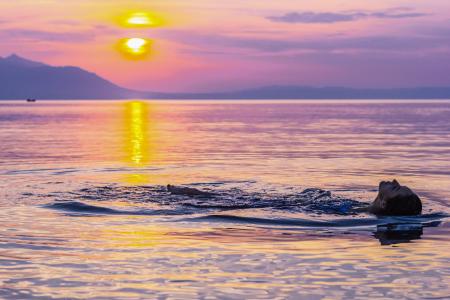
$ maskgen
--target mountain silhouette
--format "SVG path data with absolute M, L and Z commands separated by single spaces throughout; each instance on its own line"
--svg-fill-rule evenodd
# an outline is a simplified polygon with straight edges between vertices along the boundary
M 49 99 L 112 99 L 129 98 L 141 94 L 118 86 L 104 79 L 93 73 L 89 72 L 77 67 L 56 67 L 29 60 L 14 54 L 5 58 L 0 58 L 0 99 L 24 99 L 28 98 Z
M 283 86 L 268 86 L 259 88 L 236 91 L 212 93 L 166 93 L 137 91 L 121 87 L 95 74 L 74 66 L 57 67 L 26 59 L 14 54 L 4 58 L 0 58 L 0 99 L 25 99 L 29 98 L 48 99 L 126 99 L 134 98 L 149 99 L 450 99 L 450 87 L 425 87 L 407 88 L 373 89 L 338 87 Z
M 215 98 L 224 99 L 450 99 L 450 87 L 426 87 L 404 88 L 379 89 L 336 87 L 319 87 L 297 86 L 267 86 L 259 88 L 250 89 L 216 95 Z

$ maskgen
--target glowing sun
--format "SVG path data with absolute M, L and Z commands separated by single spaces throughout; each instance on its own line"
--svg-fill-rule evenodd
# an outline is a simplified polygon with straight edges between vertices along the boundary
M 142 26 L 150 26 L 154 24 L 154 23 L 149 15 L 145 13 L 136 13 L 132 15 L 127 19 L 128 24 Z
M 145 38 L 133 37 L 134 38 L 130 38 L 122 39 L 119 44 L 119 48 L 120 52 L 127 56 L 128 58 L 135 59 L 141 59 L 145 57 L 149 54 L 150 50 L 151 41 Z
M 138 28 L 155 27 L 159 27 L 164 25 L 163 18 L 155 13 L 143 12 L 132 12 L 134 13 L 129 13 L 121 16 L 117 18 L 117 20 L 120 26 L 126 28 Z
M 143 52 L 144 50 L 145 52 L 145 46 L 147 43 L 147 41 L 145 39 L 141 38 L 131 38 L 126 41 L 126 45 L 130 50 L 131 52 L 136 53 L 138 54 Z

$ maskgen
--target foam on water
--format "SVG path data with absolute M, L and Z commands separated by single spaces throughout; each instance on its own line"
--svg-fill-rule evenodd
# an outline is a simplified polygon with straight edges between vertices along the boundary
M 398 217 L 376 217 L 365 212 L 369 204 L 335 195 L 328 191 L 315 188 L 309 188 L 298 192 L 284 193 L 247 191 L 236 188 L 227 189 L 217 188 L 217 184 L 210 185 L 202 184 L 205 190 L 214 192 L 209 196 L 196 196 L 172 195 L 164 186 L 118 186 L 114 185 L 84 188 L 70 193 L 57 193 L 58 200 L 45 205 L 46 208 L 62 211 L 71 215 L 89 214 L 102 215 L 167 216 L 179 216 L 169 221 L 235 223 L 255 225 L 300 227 L 305 228 L 376 228 L 379 232 L 394 231 L 416 231 L 427 226 L 438 226 L 440 220 L 449 216 L 445 213 L 435 212 L 418 216 Z M 108 204 L 117 201 L 132 203 L 140 206 L 124 209 L 107 207 Z
M 347 216 L 356 214 L 366 209 L 369 204 L 338 196 L 334 196 L 331 192 L 315 188 L 306 189 L 300 192 L 284 193 L 246 191 L 238 188 L 226 189 L 216 189 L 211 196 L 197 196 L 193 197 L 182 195 L 172 195 L 164 186 L 119 186 L 112 185 L 97 187 L 85 188 L 72 192 L 51 194 L 58 201 L 46 207 L 59 209 L 81 211 L 93 213 L 114 214 L 122 213 L 137 214 L 144 213 L 140 211 L 131 211 L 125 212 L 82 203 L 82 201 L 100 202 L 111 201 L 123 201 L 144 204 L 150 204 L 168 212 L 175 211 L 185 214 L 195 214 L 219 211 L 265 209 L 279 211 L 308 213 L 312 215 L 319 215 L 323 214 Z M 205 191 L 213 191 L 214 186 L 204 188 Z

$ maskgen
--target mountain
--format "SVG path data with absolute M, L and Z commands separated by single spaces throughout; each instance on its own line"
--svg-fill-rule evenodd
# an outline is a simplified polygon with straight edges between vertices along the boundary
M 33 61 L 14 55 L 3 58 L 0 57 L 0 99 L 24 99 L 28 98 L 49 99 L 115 99 L 128 98 L 136 96 L 143 96 L 140 93 L 120 87 L 104 79 L 93 73 L 89 72 L 77 67 L 56 67 Z
M 37 62 L 23 58 L 15 54 L 13 54 L 5 58 L 0 58 L 0 64 L 2 64 L 8 66 L 15 67 L 13 66 L 28 68 L 37 67 L 41 67 L 46 66 L 45 64 L 38 62 Z
M 373 89 L 337 87 L 280 86 L 271 86 L 237 91 L 214 93 L 161 93 L 136 91 L 120 87 L 109 81 L 100 77 L 94 73 L 89 72 L 77 67 L 55 67 L 23 58 L 13 54 L 5 58 L 0 58 L 0 99 L 24 99 L 28 98 L 49 99 L 127 99 L 131 98 L 152 99 L 450 99 L 450 87 L 425 87 L 407 88 Z
M 428 87 L 406 88 L 378 89 L 361 89 L 341 87 L 322 87 L 288 86 L 268 86 L 259 88 L 236 91 L 232 92 L 214 93 L 155 93 L 147 94 L 147 98 L 168 99 L 221 99 L 225 100 L 230 99 L 269 100 L 313 99 L 319 100 L 336 99 L 450 99 L 450 87 Z
M 450 99 L 450 87 L 427 87 L 405 88 L 378 89 L 335 87 L 319 87 L 297 86 L 268 86 L 266 87 L 256 88 L 226 93 L 212 94 L 198 94 L 193 97 L 198 98 L 204 96 L 211 99 Z M 187 97 L 190 95 L 183 95 Z

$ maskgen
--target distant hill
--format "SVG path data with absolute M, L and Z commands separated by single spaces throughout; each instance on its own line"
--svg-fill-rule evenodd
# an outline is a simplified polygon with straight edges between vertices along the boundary
M 450 87 L 428 87 L 406 88 L 378 89 L 361 89 L 341 87 L 319 87 L 297 86 L 269 86 L 258 88 L 225 93 L 204 95 L 200 94 L 194 95 L 194 98 L 202 97 L 216 99 L 450 99 Z M 190 97 L 186 93 L 183 97 Z
M 252 89 L 217 93 L 164 93 L 136 91 L 120 87 L 109 81 L 100 77 L 94 73 L 89 72 L 77 67 L 56 67 L 33 61 L 14 55 L 4 58 L 0 58 L 0 99 L 24 99 L 28 98 L 47 99 L 127 99 L 131 98 L 164 99 L 450 99 L 450 87 L 427 87 L 380 89 L 362 89 L 340 87 L 277 86 L 270 86 Z
M 114 99 L 127 98 L 135 96 L 142 96 L 138 93 L 118 86 L 94 74 L 77 67 L 56 67 L 33 61 L 14 55 L 3 58 L 0 57 L 0 99 L 24 99 L 28 98 L 49 99 Z

